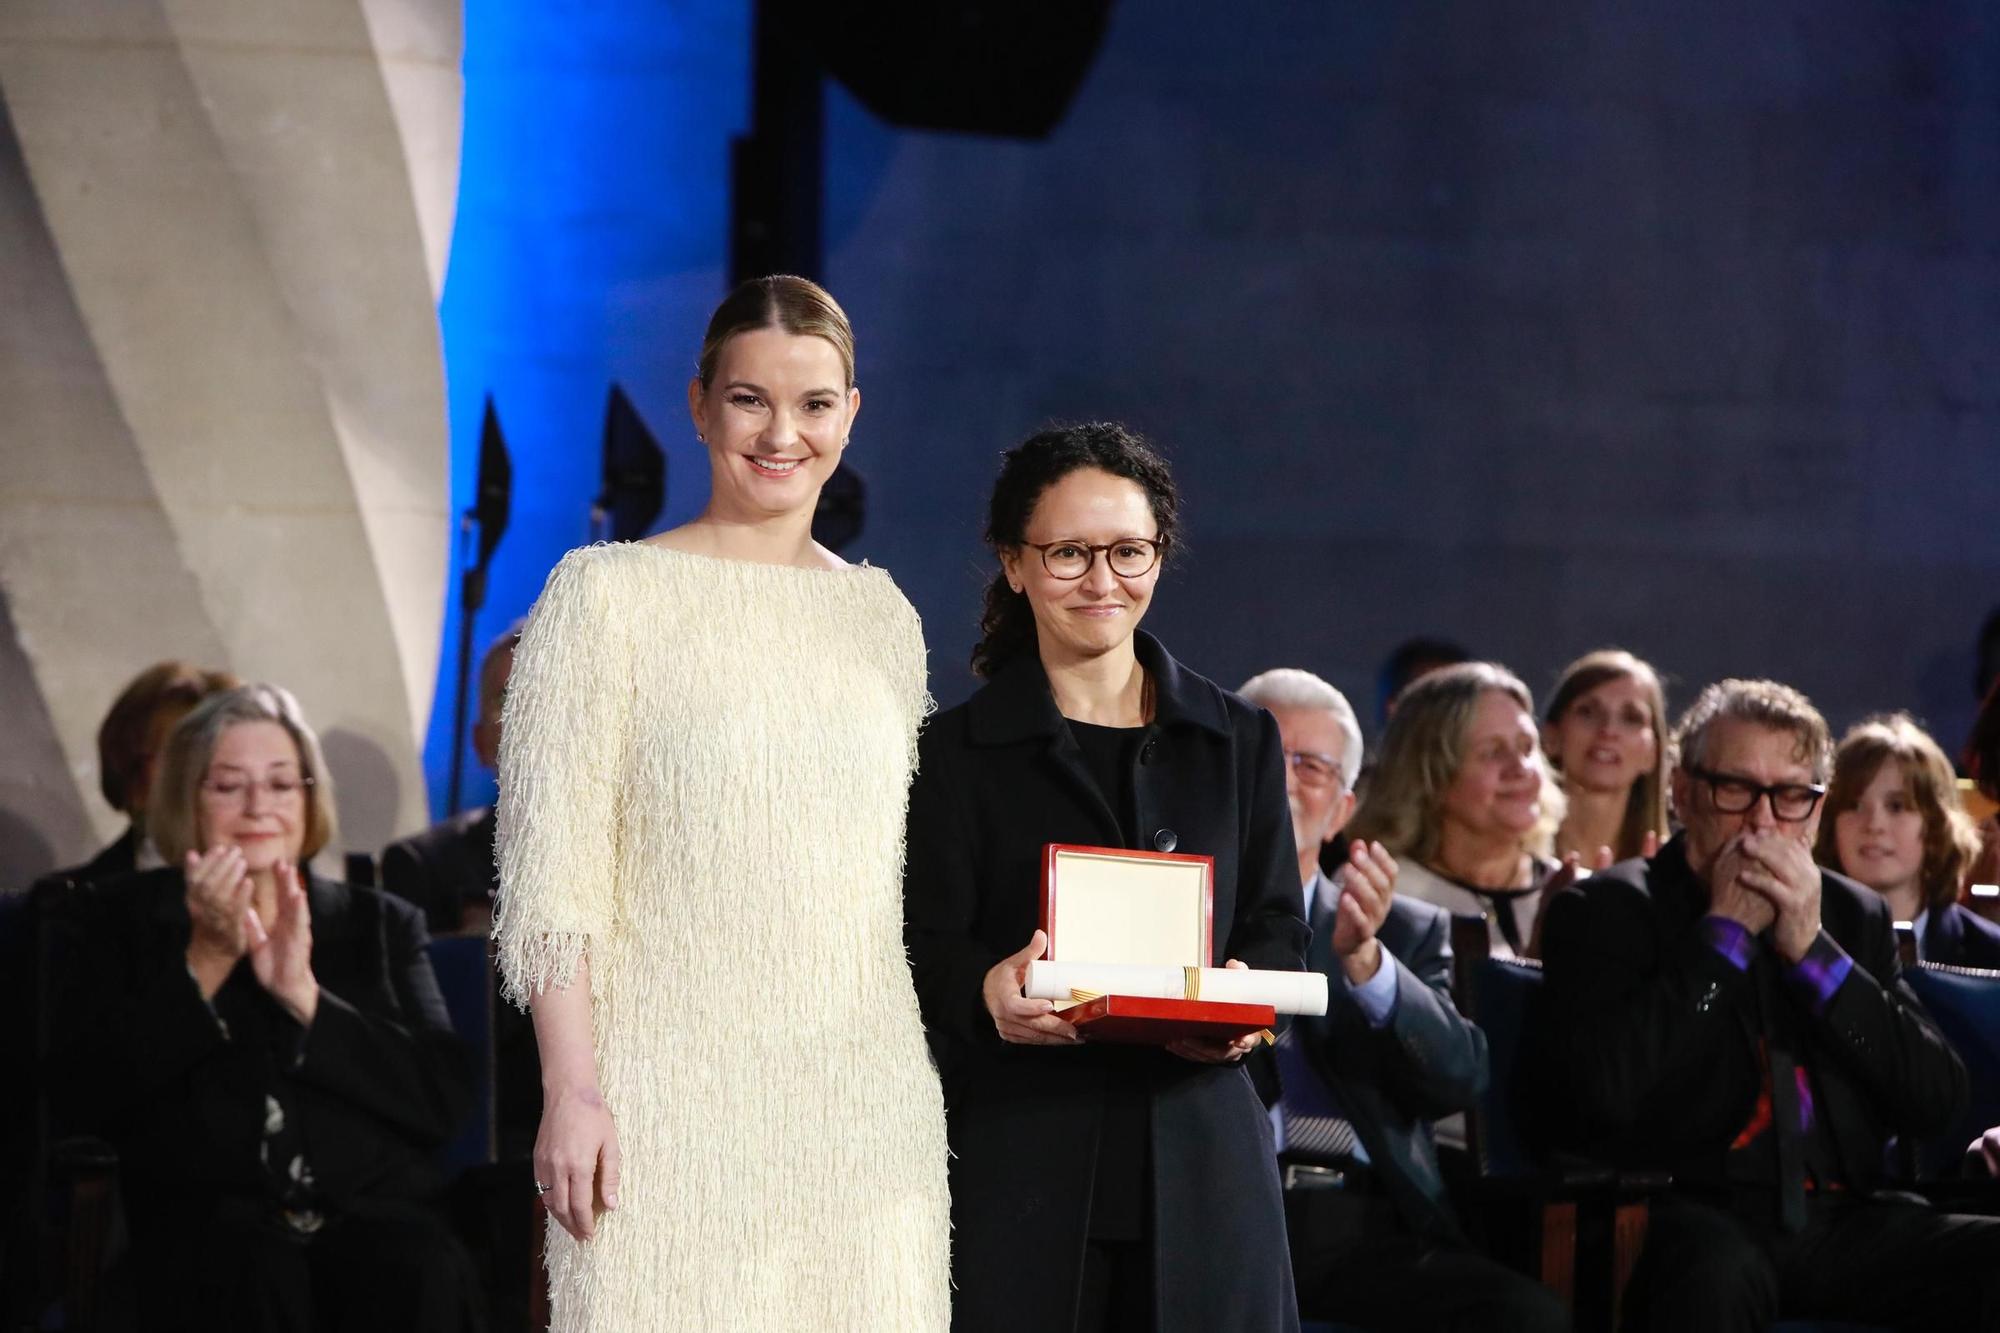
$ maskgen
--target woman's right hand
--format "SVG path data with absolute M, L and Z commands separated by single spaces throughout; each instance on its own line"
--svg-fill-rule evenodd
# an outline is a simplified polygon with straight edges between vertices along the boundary
M 983 1001 L 1001 1039 L 1009 1043 L 1064 1046 L 1078 1044 L 1081 1040 L 1073 1026 L 1055 1015 L 1053 1001 L 1026 998 L 1023 993 L 1029 964 L 1043 955 L 1047 947 L 1047 934 L 1038 928 L 1025 948 L 993 965 L 983 983 Z
M 205 995 L 212 995 L 247 950 L 249 942 L 247 919 L 251 909 L 252 884 L 242 850 L 233 844 L 221 844 L 202 853 L 188 852 L 184 863 L 185 901 L 191 928 L 186 960 L 202 984 Z
M 541 1196 L 552 1217 L 575 1239 L 586 1242 L 594 1234 L 597 1211 L 617 1208 L 621 1158 L 614 1119 L 596 1088 L 551 1094 L 547 1100 L 532 1157 L 535 1181 L 549 1188 Z

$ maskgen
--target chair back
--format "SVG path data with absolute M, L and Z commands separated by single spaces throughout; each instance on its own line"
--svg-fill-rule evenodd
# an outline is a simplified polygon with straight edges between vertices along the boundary
M 1923 1149 L 1919 1166 L 1928 1177 L 1956 1174 L 1967 1143 L 2000 1121 L 2000 971 L 1967 968 L 1922 961 L 1902 975 L 1967 1067 L 1970 1094 L 1967 1111 L 1955 1127 Z
M 440 1161 L 448 1177 L 457 1174 L 466 1167 L 495 1161 L 496 1121 L 493 1028 L 493 989 L 486 938 L 475 935 L 434 937 L 426 950 L 455 1030 L 473 1052 L 476 1075 L 476 1094 L 473 1111 L 457 1135 L 440 1150 Z
M 1486 918 L 1482 915 L 1453 915 L 1454 1000 L 1462 1015 L 1479 1026 L 1487 1037 L 1490 1073 L 1485 1091 L 1466 1115 L 1467 1149 L 1481 1177 L 1520 1177 L 1532 1174 L 1538 1166 L 1519 1117 L 1530 1048 L 1528 1037 L 1542 989 L 1542 972 L 1539 960 L 1492 957 Z

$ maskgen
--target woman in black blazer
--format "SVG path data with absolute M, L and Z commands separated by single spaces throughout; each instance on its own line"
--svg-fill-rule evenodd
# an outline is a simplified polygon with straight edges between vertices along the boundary
M 440 1184 L 433 1156 L 471 1107 L 471 1057 L 454 1034 L 427 957 L 421 914 L 392 897 L 311 876 L 301 868 L 332 837 L 333 801 L 318 744 L 285 691 L 251 685 L 209 697 L 175 728 L 160 759 L 148 828 L 169 865 L 76 894 L 56 939 L 57 1105 L 65 1130 L 98 1133 L 116 1145 L 132 1235 L 141 1324 L 150 1329 L 417 1329 L 456 1331 L 477 1324 L 465 1257 L 428 1201 Z
M 2000 970 L 2000 929 L 1958 903 L 1960 887 L 1979 850 L 1979 835 L 1959 804 L 1952 767 L 1937 743 L 1906 713 L 1867 718 L 1850 729 L 1838 745 L 1815 850 L 1818 861 L 1869 886 L 1885 898 L 1894 920 L 1916 922 L 1918 956 L 1926 962 Z
M 921 1005 L 944 1082 L 952 1152 L 954 1329 L 1291 1330 L 1297 1322 L 1269 1123 L 1240 1061 L 1252 1042 L 1183 1042 L 1167 1049 L 1082 1045 L 1073 1027 L 1021 992 L 1027 962 L 1041 955 L 1039 871 L 1044 845 L 1057 842 L 1212 855 L 1216 957 L 1258 968 L 1301 969 L 1306 942 L 1278 731 L 1270 716 L 1179 665 L 1154 638 L 1138 632 L 1175 533 L 1177 495 L 1168 468 L 1141 440 L 1114 424 L 1042 432 L 1007 454 L 991 500 L 987 536 L 1003 568 L 990 587 L 974 667 L 988 682 L 965 704 L 937 715 L 923 735 L 911 799 L 905 893 L 908 944 Z

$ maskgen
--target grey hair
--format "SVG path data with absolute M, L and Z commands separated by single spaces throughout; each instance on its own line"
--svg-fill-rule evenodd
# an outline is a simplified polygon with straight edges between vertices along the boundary
M 1236 691 L 1245 699 L 1261 707 L 1326 711 L 1331 713 L 1343 733 L 1344 743 L 1340 761 L 1343 789 L 1352 792 L 1363 762 L 1364 744 L 1357 717 L 1350 703 L 1339 690 L 1317 675 L 1303 669 L 1286 667 L 1268 670 L 1250 678 Z
M 1716 720 L 1733 719 L 1792 734 L 1794 741 L 1793 759 L 1809 766 L 1814 783 L 1828 782 L 1832 768 L 1833 746 L 1829 725 L 1804 693 L 1772 680 L 1730 678 L 1708 685 L 1680 719 L 1673 736 L 1679 767 L 1707 765 L 1706 736 Z
M 334 841 L 337 830 L 332 784 L 317 737 L 304 718 L 295 697 L 285 688 L 268 684 L 250 684 L 208 695 L 172 730 L 157 764 L 153 790 L 148 802 L 148 832 L 166 863 L 178 866 L 187 852 L 205 850 L 200 833 L 199 792 L 222 734 L 235 725 L 254 722 L 275 722 L 289 734 L 297 751 L 301 776 L 308 781 L 301 861 L 309 860 Z

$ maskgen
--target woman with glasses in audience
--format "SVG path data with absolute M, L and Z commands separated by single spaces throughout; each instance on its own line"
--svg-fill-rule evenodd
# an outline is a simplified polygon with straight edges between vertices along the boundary
M 1447 667 L 1418 679 L 1406 689 L 1384 734 L 1374 769 L 1349 830 L 1351 838 L 1383 843 L 1399 863 L 1398 892 L 1433 903 L 1455 914 L 1486 914 L 1495 955 L 1533 957 L 1540 906 L 1556 875 L 1569 873 L 1550 854 L 1553 833 L 1566 811 L 1563 795 L 1549 775 L 1528 689 L 1511 671 L 1488 661 Z
M 903 949 L 899 874 L 915 736 L 928 705 L 921 623 L 884 570 L 850 564 L 812 539 L 816 501 L 842 459 L 859 406 L 852 327 L 831 294 L 805 279 L 778 275 L 741 284 L 712 314 L 688 393 L 693 424 L 710 457 L 710 499 L 699 517 L 652 539 L 574 550 L 557 566 L 523 628 L 506 694 L 500 758 L 496 932 L 509 993 L 532 1005 L 545 1100 L 532 1166 L 552 1218 L 546 1251 L 555 1330 L 940 1329 L 950 1314 L 944 1111 Z
M 139 1318 L 147 1329 L 464 1329 L 473 1319 L 468 1263 L 429 1201 L 441 1183 L 433 1156 L 469 1111 L 474 1081 L 469 1054 L 454 1034 L 428 959 L 422 915 L 396 898 L 314 876 L 306 864 L 334 839 L 334 802 L 318 742 L 288 692 L 257 684 L 209 696 L 174 729 L 159 756 L 147 827 L 168 867 L 109 882 L 91 894 L 83 929 L 56 945 L 63 1127 L 99 1132 L 117 1147 L 139 1281 Z
M 1895 920 L 1915 923 L 1919 956 L 1929 962 L 2000 969 L 2000 929 L 1958 904 L 1961 884 L 1980 847 L 1977 832 L 1959 804 L 1951 765 L 1936 742 L 1905 713 L 1869 718 L 1850 729 L 1838 745 L 1814 853 L 1821 864 L 1871 887 L 1885 899 Z
M 1274 719 L 1181 665 L 1140 628 L 1176 539 L 1179 496 L 1167 466 L 1138 436 L 1103 422 L 1042 432 L 1006 454 L 990 499 L 986 536 L 998 559 L 972 664 L 987 682 L 967 703 L 938 715 L 925 731 L 911 797 L 905 908 L 911 965 L 945 1087 L 952 1151 L 954 1330 L 1294 1330 L 1297 1322 L 1270 1124 L 1240 1061 L 1255 1041 L 1183 1040 L 1166 1047 L 1086 1045 L 1048 1001 L 1023 998 L 1026 966 L 1046 948 L 1039 921 L 1044 845 L 1067 843 L 1213 856 L 1213 964 L 1300 970 L 1307 938 L 1279 736 Z
M 1663 690 L 1652 665 L 1621 649 L 1603 649 L 1581 656 L 1563 670 L 1545 709 L 1542 734 L 1545 753 L 1567 799 L 1567 812 L 1554 837 L 1555 856 L 1575 856 L 1583 865 L 1602 870 L 1617 861 L 1654 854 L 1669 834 L 1666 797 L 1670 756 Z

